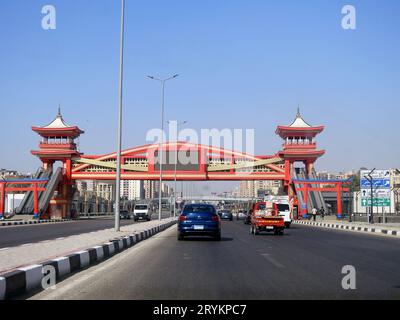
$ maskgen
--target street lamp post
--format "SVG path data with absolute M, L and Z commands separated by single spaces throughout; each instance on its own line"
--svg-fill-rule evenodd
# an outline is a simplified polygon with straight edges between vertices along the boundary
M 165 95 L 165 84 L 167 81 L 175 78 L 178 77 L 178 73 L 173 76 L 165 79 L 160 79 L 153 76 L 148 76 L 151 80 L 155 80 L 161 82 L 161 88 L 162 92 L 161 97 L 161 135 L 159 151 L 160 176 L 159 183 L 159 220 L 161 220 L 162 214 L 162 175 L 163 153 L 163 146 L 164 140 L 163 142 L 164 132 L 164 117 Z
M 178 154 L 178 150 L 176 150 L 175 155 L 174 173 L 174 219 L 176 216 L 176 203 L 177 185 L 177 170 Z M 182 123 L 177 122 L 177 130 L 178 130 L 180 125 L 183 125 L 187 123 L 187 121 L 180 122 Z M 167 122 L 170 123 L 170 121 Z
M 122 114 L 123 92 L 123 76 L 124 54 L 124 34 L 125 12 L 125 0 L 121 0 L 121 19 L 120 42 L 120 66 L 119 89 L 119 95 L 118 118 L 117 141 L 117 149 L 116 172 L 116 192 L 115 211 L 114 209 L 115 217 L 115 226 L 114 228 L 116 232 L 120 231 L 120 207 L 119 209 L 120 201 L 120 192 L 121 170 L 121 160 L 122 138 Z
M 374 198 L 373 193 L 373 179 L 372 174 L 375 170 L 375 167 L 373 170 L 368 173 L 368 175 L 364 176 L 369 182 L 370 184 L 370 199 L 371 203 L 370 210 L 370 215 L 368 219 L 368 222 L 373 224 L 374 223 L 373 218 L 373 202 Z

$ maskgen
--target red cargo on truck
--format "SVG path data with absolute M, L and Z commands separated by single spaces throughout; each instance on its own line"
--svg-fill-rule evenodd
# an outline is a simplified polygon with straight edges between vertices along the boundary
M 284 217 L 279 216 L 279 211 L 276 203 L 272 202 L 258 202 L 253 205 L 251 220 L 250 233 L 256 235 L 257 235 L 261 232 L 274 232 L 275 235 L 283 235 L 285 227 Z

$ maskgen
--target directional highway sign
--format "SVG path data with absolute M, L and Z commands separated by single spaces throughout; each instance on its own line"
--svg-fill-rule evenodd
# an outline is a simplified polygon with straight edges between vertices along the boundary
M 390 184 L 391 186 L 390 179 L 374 179 L 373 182 L 373 187 L 376 188 L 383 188 L 390 189 Z M 361 179 L 361 188 L 370 188 L 371 186 L 370 182 L 366 179 Z
M 390 181 L 390 170 L 375 170 L 371 175 L 372 179 L 389 179 Z M 370 170 L 361 170 L 361 177 L 363 178 L 369 174 L 370 172 Z
M 373 200 L 371 200 L 371 182 L 368 180 L 370 172 L 369 170 L 361 170 L 360 188 L 361 190 L 361 202 L 362 206 L 371 206 L 371 201 L 374 206 L 382 207 L 391 205 L 391 175 L 390 170 L 375 170 L 371 173 L 372 181 L 372 196 Z
M 374 198 L 373 201 L 373 206 L 382 207 L 389 207 L 391 204 L 390 197 L 389 199 L 385 198 Z M 361 202 L 362 206 L 367 207 L 371 206 L 371 199 L 365 198 L 366 199 L 361 199 Z
M 373 192 L 373 197 L 380 198 L 386 198 L 390 199 L 391 195 L 391 190 L 389 189 L 375 189 Z M 371 198 L 371 190 L 369 189 L 362 189 L 361 192 L 361 197 L 364 198 Z

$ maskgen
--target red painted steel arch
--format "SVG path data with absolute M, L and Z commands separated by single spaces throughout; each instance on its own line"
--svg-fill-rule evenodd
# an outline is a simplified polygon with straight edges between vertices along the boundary
M 169 142 L 162 145 L 168 159 L 168 152 L 175 153 L 189 152 L 193 156 L 197 156 L 197 168 L 185 169 L 183 167 L 177 170 L 177 180 L 188 181 L 229 180 L 235 181 L 248 180 L 285 180 L 285 160 L 278 155 L 268 156 L 255 156 L 242 152 L 234 151 L 212 146 L 182 142 Z M 159 179 L 159 171 L 156 163 L 157 153 L 160 147 L 160 144 L 150 144 L 124 150 L 122 153 L 122 179 L 143 180 L 155 180 Z M 72 159 L 72 164 L 71 179 L 76 180 L 114 180 L 116 173 L 116 152 L 103 155 L 82 155 L 81 157 Z M 163 180 L 174 180 L 175 171 L 168 167 L 168 162 L 163 170 Z

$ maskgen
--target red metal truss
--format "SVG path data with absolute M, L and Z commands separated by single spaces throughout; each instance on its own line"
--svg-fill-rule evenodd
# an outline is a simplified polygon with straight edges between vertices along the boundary
M 168 152 L 179 153 L 188 152 L 196 157 L 197 160 L 190 170 L 181 167 L 177 169 L 177 180 L 186 181 L 195 181 L 218 180 L 225 181 L 229 180 L 233 181 L 252 180 L 285 180 L 285 164 L 282 158 L 277 155 L 271 156 L 254 156 L 241 152 L 233 151 L 222 148 L 184 142 L 169 142 L 162 145 L 166 155 Z M 121 175 L 122 179 L 143 180 L 159 180 L 159 171 L 157 167 L 156 155 L 159 149 L 159 144 L 151 144 L 124 150 L 122 153 L 121 162 L 122 168 Z M 82 155 L 81 157 L 72 159 L 73 164 L 71 176 L 73 180 L 114 180 L 116 172 L 115 168 L 116 158 L 116 153 L 101 155 Z M 175 170 L 163 164 L 165 166 L 163 170 L 163 180 L 174 180 L 175 174 Z

